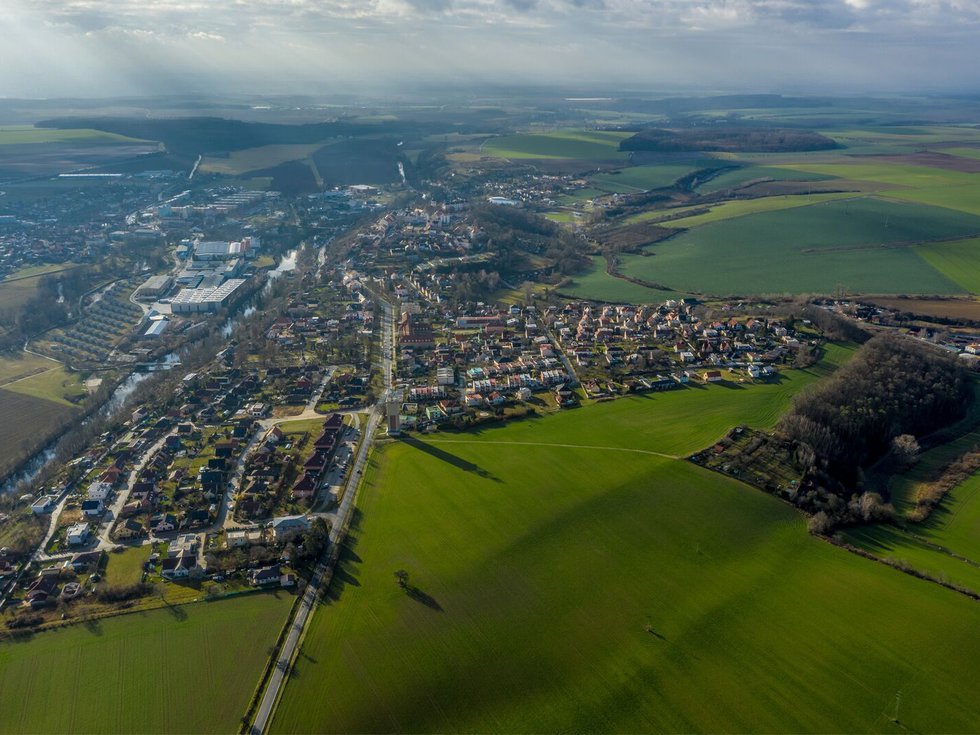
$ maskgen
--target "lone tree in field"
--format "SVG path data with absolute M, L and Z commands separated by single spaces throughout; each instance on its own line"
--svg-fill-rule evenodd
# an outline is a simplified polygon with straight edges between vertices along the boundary
M 405 589 L 408 587 L 409 575 L 407 571 L 401 569 L 393 573 L 396 579 L 400 588 Z

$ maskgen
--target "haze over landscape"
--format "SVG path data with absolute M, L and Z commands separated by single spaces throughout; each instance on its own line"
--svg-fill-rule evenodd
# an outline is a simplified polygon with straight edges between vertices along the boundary
M 145 95 L 180 92 L 267 93 L 387 92 L 445 83 L 464 86 L 530 84 L 632 87 L 670 91 L 779 91 L 860 94 L 891 92 L 972 91 L 978 80 L 980 5 L 974 0 L 291 0 L 156 0 L 5 0 L 0 26 L 5 42 L 0 50 L 0 95 L 20 97 Z

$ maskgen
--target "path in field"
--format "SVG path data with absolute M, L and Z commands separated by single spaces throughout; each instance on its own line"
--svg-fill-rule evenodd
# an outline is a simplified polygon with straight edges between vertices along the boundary
M 485 440 L 474 441 L 460 440 L 435 440 L 429 439 L 426 443 L 437 444 L 475 444 L 532 446 L 600 450 L 635 453 L 660 457 L 668 459 L 681 459 L 680 455 L 674 455 L 648 450 L 620 447 L 558 443 Z

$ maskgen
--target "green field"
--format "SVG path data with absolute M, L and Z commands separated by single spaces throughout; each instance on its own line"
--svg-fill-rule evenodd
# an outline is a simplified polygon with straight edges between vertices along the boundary
M 571 282 L 559 289 L 561 293 L 580 298 L 615 303 L 658 304 L 669 299 L 683 298 L 686 294 L 649 288 L 609 275 L 603 258 L 594 258 L 592 266 L 587 270 L 574 276 Z
M 699 168 L 712 163 L 711 158 L 704 161 L 694 161 L 687 163 L 670 163 L 638 166 L 607 173 L 595 174 L 589 178 L 590 183 L 597 189 L 613 193 L 635 193 L 648 190 L 672 186 L 677 180 Z
M 85 398 L 87 392 L 78 374 L 69 372 L 62 366 L 57 366 L 52 362 L 47 362 L 48 368 L 42 372 L 2 385 L 3 390 L 7 390 L 26 395 L 44 399 L 67 406 L 73 406 Z
M 234 599 L 131 614 L 38 634 L 22 642 L 0 642 L 0 733 L 127 732 L 180 733 L 235 733 L 267 660 L 267 649 L 274 643 L 294 598 L 288 594 L 279 593 L 250 595 Z
M 916 247 L 916 252 L 931 266 L 970 293 L 980 294 L 980 237 L 957 241 L 928 244 Z
M 930 541 L 980 564 L 980 475 L 974 475 L 951 490 L 940 506 L 930 516 L 926 521 L 912 527 L 915 532 Z
M 104 580 L 107 586 L 112 587 L 132 585 L 139 583 L 142 577 L 143 568 L 152 551 L 152 546 L 148 544 L 141 546 L 127 548 L 123 551 L 110 553 L 107 561 Z
M 745 166 L 734 170 L 726 171 L 696 187 L 700 193 L 711 193 L 738 187 L 750 182 L 762 180 L 793 181 L 819 181 L 832 180 L 833 176 L 783 168 L 760 166 Z
M 978 725 L 973 684 L 977 665 L 969 640 L 980 621 L 980 609 L 963 597 L 840 550 L 807 535 L 801 518 L 792 508 L 739 483 L 666 456 L 701 448 L 739 420 L 765 425 L 786 406 L 791 386 L 739 389 L 719 387 L 617 401 L 469 435 L 443 435 L 385 445 L 372 458 L 349 548 L 341 559 L 330 602 L 317 611 L 273 722 L 273 732 L 643 732 L 658 731 L 823 732 L 974 731 Z M 392 573 L 407 570 L 412 594 L 398 588 Z M 891 720 L 898 691 L 902 696 L 899 728 Z
M 839 284 L 849 292 L 947 294 L 962 293 L 964 288 L 930 266 L 912 247 L 912 243 L 968 236 L 980 231 L 980 218 L 948 209 L 862 197 L 739 217 L 729 221 L 708 223 L 647 248 L 648 256 L 624 256 L 622 273 L 685 291 L 704 294 L 761 293 L 832 293 Z
M 628 154 L 618 150 L 619 142 L 631 134 L 608 131 L 594 131 L 580 130 L 533 134 L 523 134 L 503 136 L 490 139 L 482 145 L 481 152 L 487 155 L 512 159 L 572 159 L 595 160 L 626 160 Z
M 806 195 L 790 195 L 752 199 L 730 200 L 711 206 L 708 212 L 670 220 L 662 223 L 664 227 L 681 228 L 689 228 L 748 215 L 807 206 L 827 201 L 855 198 L 858 194 L 841 192 Z M 645 221 L 662 216 L 666 213 L 662 210 L 632 216 L 627 222 L 632 223 Z M 676 210 L 669 213 L 674 214 L 682 210 Z M 702 207 L 691 207 L 696 210 Z
M 133 138 L 97 130 L 87 129 L 69 129 L 37 128 L 31 125 L 9 125 L 0 127 L 0 146 L 46 143 L 71 143 L 82 142 L 86 144 L 132 142 L 144 142 Z
M 49 370 L 59 364 L 51 360 L 26 353 L 19 353 L 14 356 L 8 355 L 0 357 L 0 387 L 14 381 Z

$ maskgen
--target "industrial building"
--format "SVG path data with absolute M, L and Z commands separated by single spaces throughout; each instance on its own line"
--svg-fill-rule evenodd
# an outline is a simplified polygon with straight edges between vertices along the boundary
M 230 279 L 217 286 L 201 288 L 184 288 L 174 298 L 171 304 L 171 311 L 175 314 L 204 313 L 215 312 L 224 306 L 230 300 L 233 295 L 246 281 L 245 279 Z
M 157 299 L 168 291 L 172 283 L 171 278 L 165 275 L 156 275 L 149 278 L 137 289 L 136 298 L 140 300 L 151 301 Z

